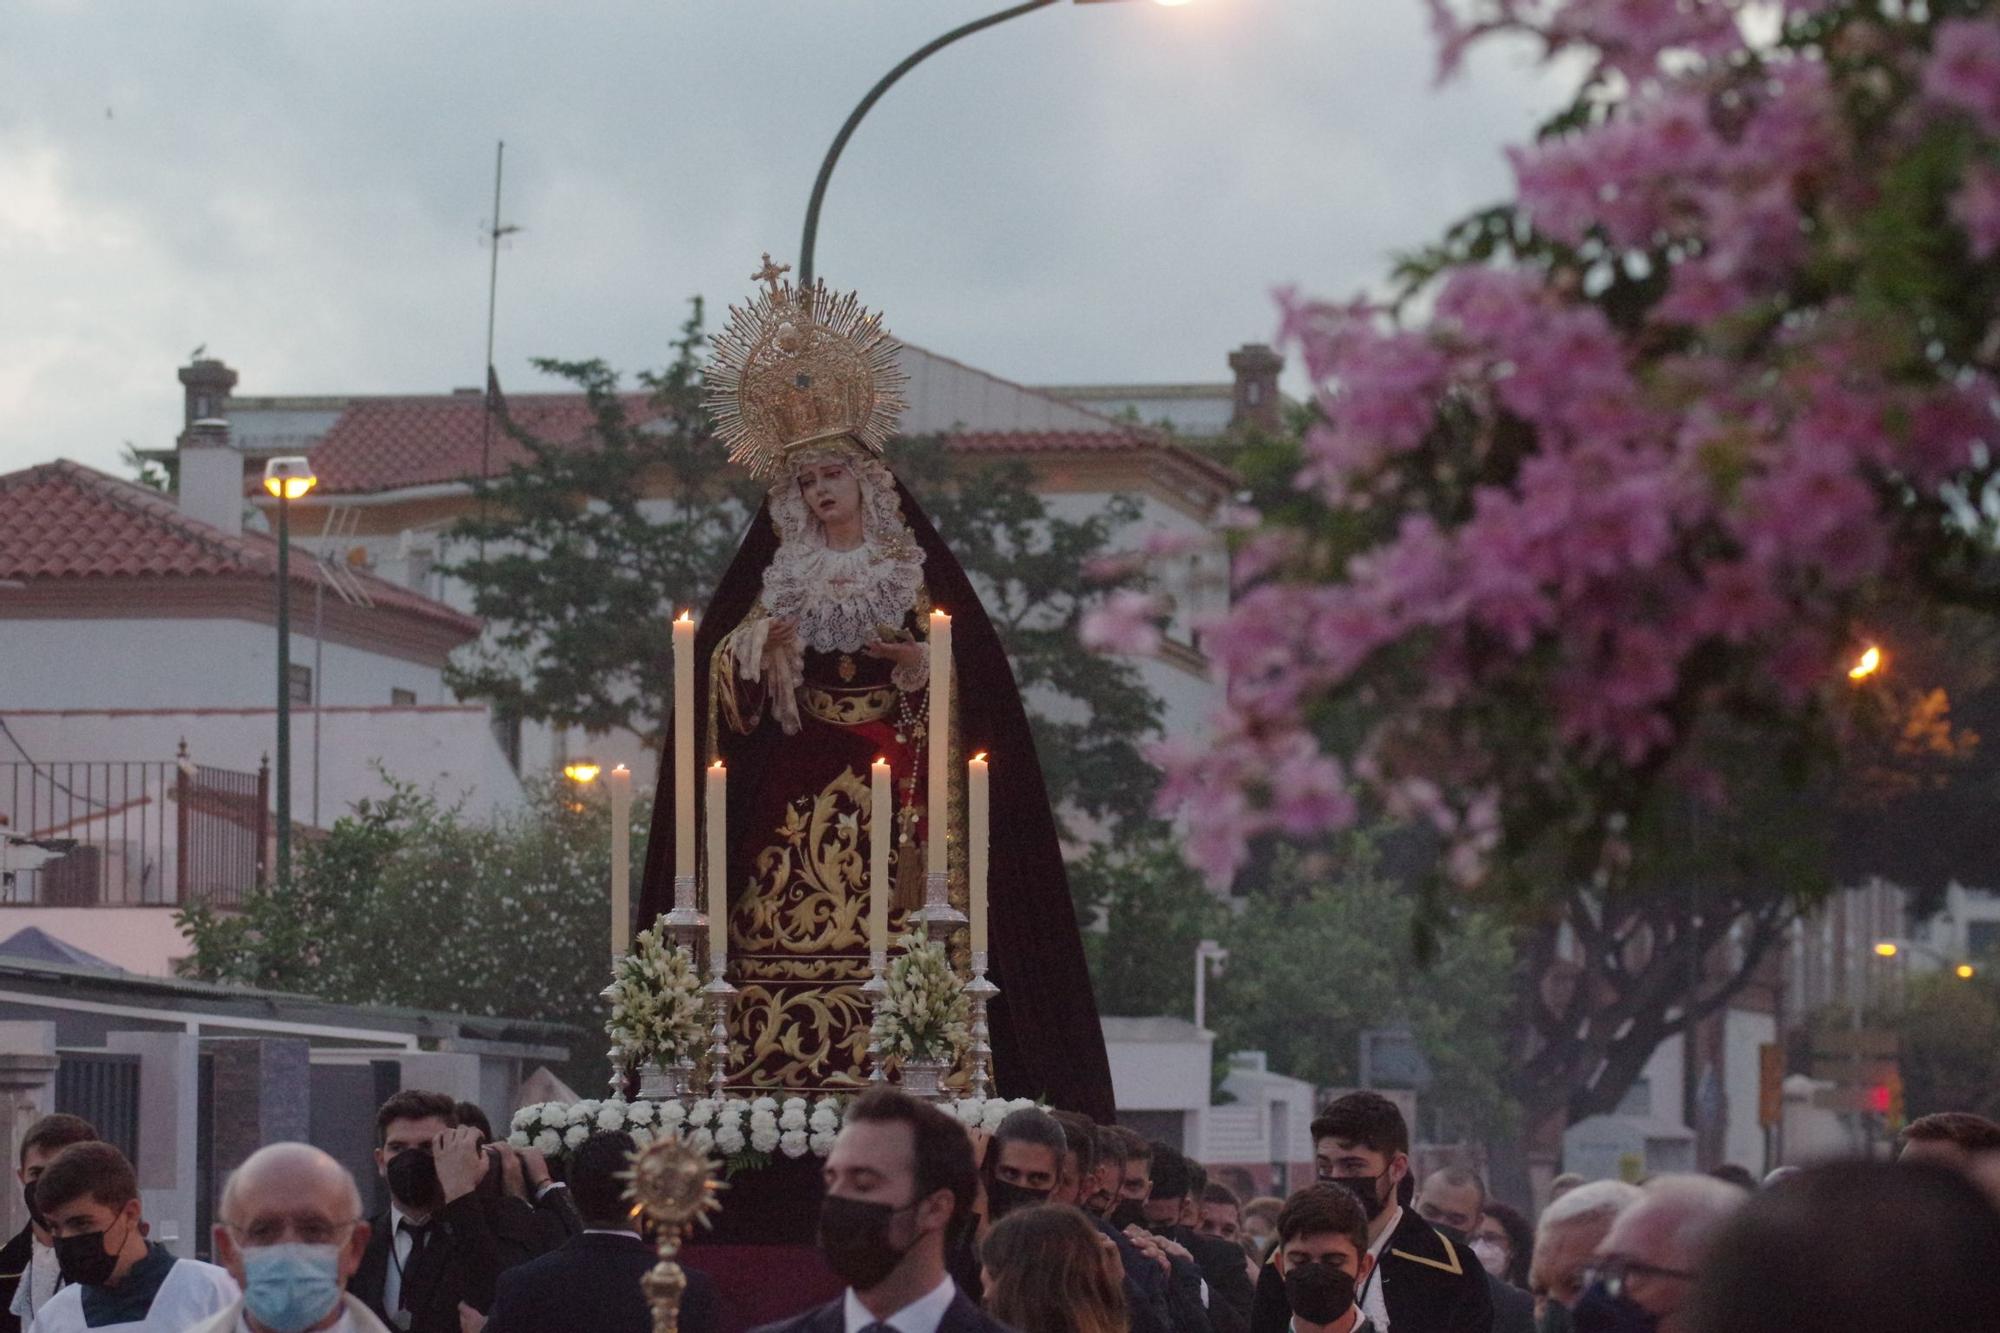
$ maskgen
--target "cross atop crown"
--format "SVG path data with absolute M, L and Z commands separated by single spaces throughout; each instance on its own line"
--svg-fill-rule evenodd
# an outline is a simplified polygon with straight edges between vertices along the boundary
M 774 264 L 769 253 L 765 252 L 763 256 L 763 266 L 758 272 L 751 274 L 753 281 L 765 282 L 769 284 L 771 291 L 775 294 L 778 289 L 782 276 L 791 271 L 791 266 Z

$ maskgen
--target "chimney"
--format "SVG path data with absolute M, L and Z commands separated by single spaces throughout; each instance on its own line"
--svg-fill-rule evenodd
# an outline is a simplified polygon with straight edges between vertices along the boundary
M 194 359 L 190 365 L 180 368 L 176 374 L 184 387 L 184 431 L 205 420 L 226 419 L 230 394 L 238 381 L 238 374 L 219 359 Z
M 231 442 L 229 423 L 224 419 L 204 418 L 191 421 L 178 443 L 177 502 L 182 513 L 235 537 L 242 534 L 245 501 L 243 459 Z
M 1278 387 L 1278 378 L 1285 361 L 1266 344 L 1245 344 L 1229 355 L 1228 362 L 1234 374 L 1234 400 L 1230 427 L 1232 431 L 1252 430 L 1275 433 L 1282 429 L 1282 405 Z

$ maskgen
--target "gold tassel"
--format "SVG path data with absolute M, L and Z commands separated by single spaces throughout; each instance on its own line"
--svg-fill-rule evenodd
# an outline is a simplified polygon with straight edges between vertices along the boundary
M 923 845 L 912 840 L 900 842 L 895 854 L 896 867 L 894 872 L 895 892 L 892 902 L 892 910 L 899 909 L 910 915 L 922 908 L 925 902 L 926 882 L 925 866 L 927 859 Z

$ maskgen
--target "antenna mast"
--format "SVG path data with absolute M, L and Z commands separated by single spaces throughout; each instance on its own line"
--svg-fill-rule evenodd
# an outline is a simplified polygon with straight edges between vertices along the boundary
M 498 261 L 502 239 L 521 230 L 519 226 L 501 223 L 501 205 L 505 147 L 503 139 L 496 144 L 494 198 L 487 239 L 491 249 L 489 272 L 489 294 L 485 352 L 485 410 L 483 414 L 481 444 L 481 514 L 485 518 L 487 503 L 484 487 L 490 476 L 490 453 L 493 416 L 499 406 L 497 374 L 493 365 L 497 304 L 497 283 Z M 484 541 L 482 536 L 479 546 L 479 559 L 484 559 Z

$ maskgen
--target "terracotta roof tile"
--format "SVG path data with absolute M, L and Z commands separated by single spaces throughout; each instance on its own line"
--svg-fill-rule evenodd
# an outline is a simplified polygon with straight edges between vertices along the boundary
M 466 481 L 479 476 L 485 417 L 484 399 L 474 395 L 435 396 L 357 401 L 350 405 L 310 453 L 321 494 L 370 494 L 434 484 Z M 1155 431 L 1108 422 L 1104 430 L 1029 430 L 962 432 L 948 437 L 948 449 L 973 454 L 1164 452 L 1212 477 L 1218 485 L 1234 488 L 1234 474 L 1205 456 L 1161 438 Z M 525 432 L 555 444 L 585 445 L 593 418 L 581 394 L 509 395 L 506 408 L 512 421 Z M 489 439 L 491 472 L 496 476 L 512 463 L 528 461 L 527 451 L 495 424 Z M 626 408 L 638 420 L 647 412 L 646 398 L 630 395 Z
M 0 477 L 0 578 L 28 582 L 64 579 L 174 579 L 207 577 L 274 578 L 278 543 L 254 531 L 234 537 L 183 514 L 168 497 L 67 460 L 59 460 Z M 356 574 L 374 604 L 448 625 L 472 638 L 482 623 L 442 603 L 379 578 Z M 321 576 L 309 553 L 296 550 L 289 569 L 293 583 L 312 588 Z

